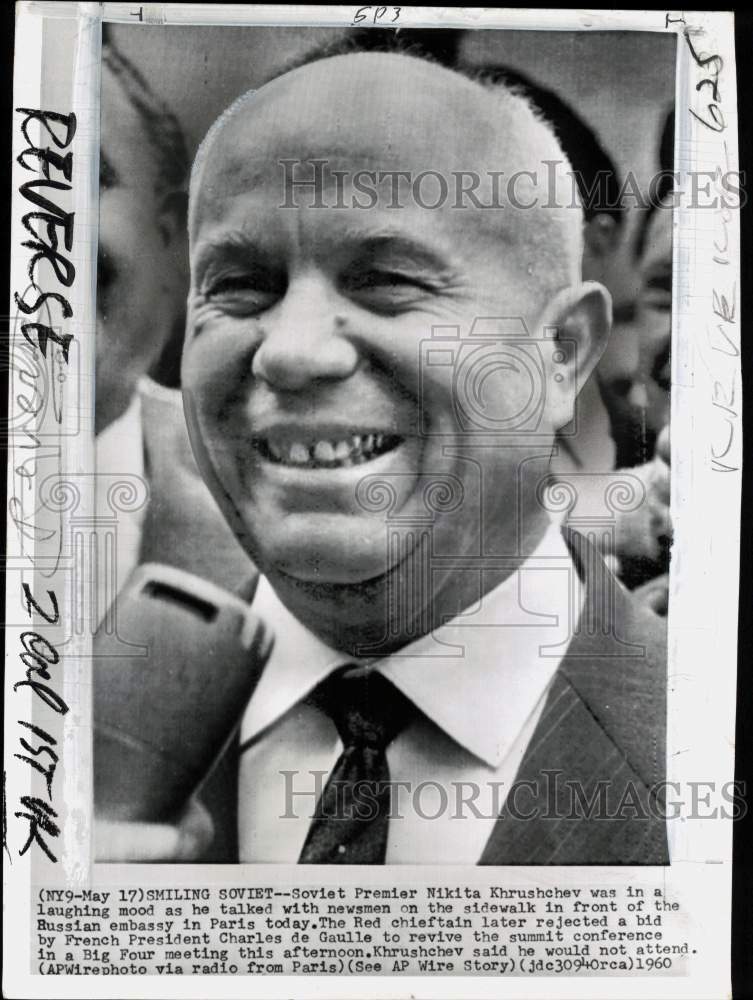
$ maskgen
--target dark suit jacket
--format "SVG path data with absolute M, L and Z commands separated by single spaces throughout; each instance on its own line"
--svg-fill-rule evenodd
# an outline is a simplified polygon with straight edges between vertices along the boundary
M 665 776 L 666 708 L 666 622 L 636 602 L 607 569 L 596 549 L 581 535 L 567 528 L 564 533 L 579 575 L 585 586 L 585 602 L 580 624 L 557 671 L 543 713 L 523 759 L 516 780 L 479 862 L 483 865 L 667 865 L 668 861 L 661 783 Z M 237 765 L 238 743 L 236 739 L 204 787 L 201 797 L 214 817 L 216 836 L 205 862 L 237 863 Z

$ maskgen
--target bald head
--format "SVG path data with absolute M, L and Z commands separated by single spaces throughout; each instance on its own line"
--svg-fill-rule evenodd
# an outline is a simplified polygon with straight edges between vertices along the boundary
M 395 208 L 395 183 L 401 185 L 398 200 L 408 208 L 449 211 L 475 216 L 471 225 L 515 250 L 524 272 L 538 284 L 540 293 L 549 294 L 580 278 L 582 211 L 574 202 L 568 162 L 550 128 L 538 118 L 526 100 L 499 86 L 489 87 L 452 70 L 407 54 L 362 52 L 331 57 L 303 65 L 238 98 L 212 126 L 197 155 L 191 182 L 191 233 L 195 237 L 197 225 L 213 217 L 231 187 L 236 196 L 274 168 L 283 182 L 283 161 L 306 163 L 320 159 L 333 171 L 375 171 L 392 175 L 380 187 L 380 196 Z

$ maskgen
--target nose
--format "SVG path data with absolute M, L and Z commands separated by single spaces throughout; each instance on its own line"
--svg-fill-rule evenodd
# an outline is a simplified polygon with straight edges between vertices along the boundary
M 323 280 L 315 278 L 300 278 L 291 281 L 283 298 L 261 324 L 261 343 L 253 358 L 252 371 L 254 376 L 280 391 L 300 391 L 313 382 L 344 380 L 354 373 L 359 364 L 360 357 L 356 346 L 349 337 L 349 324 L 346 317 L 347 305 L 339 302 L 336 290 Z

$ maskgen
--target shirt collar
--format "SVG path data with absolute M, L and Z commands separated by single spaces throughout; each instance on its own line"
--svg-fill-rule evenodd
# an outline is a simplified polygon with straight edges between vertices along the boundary
M 493 768 L 499 765 L 544 694 L 566 650 L 580 612 L 578 588 L 572 586 L 573 563 L 559 528 L 553 524 L 528 560 L 472 608 L 390 656 L 373 661 L 373 665 L 455 741 Z M 265 578 L 261 579 L 253 608 L 275 633 L 275 647 L 245 714 L 242 727 L 242 741 L 252 739 L 287 712 L 337 667 L 355 660 L 321 642 L 284 607 Z
M 261 576 L 253 603 L 253 610 L 273 632 L 274 642 L 272 653 L 253 694 L 243 720 L 241 737 L 244 741 L 252 738 L 283 715 L 335 669 L 346 663 L 353 662 L 353 658 L 331 649 L 297 620 L 279 599 L 266 578 Z

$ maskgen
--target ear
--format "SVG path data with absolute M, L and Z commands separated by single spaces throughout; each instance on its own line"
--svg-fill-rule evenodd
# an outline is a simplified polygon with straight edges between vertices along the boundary
M 543 328 L 556 333 L 547 357 L 550 367 L 548 383 L 549 391 L 548 415 L 552 426 L 559 430 L 573 419 L 576 398 L 593 371 L 606 346 L 611 326 L 611 297 L 602 285 L 589 281 L 563 290 L 557 294 L 544 311 Z

